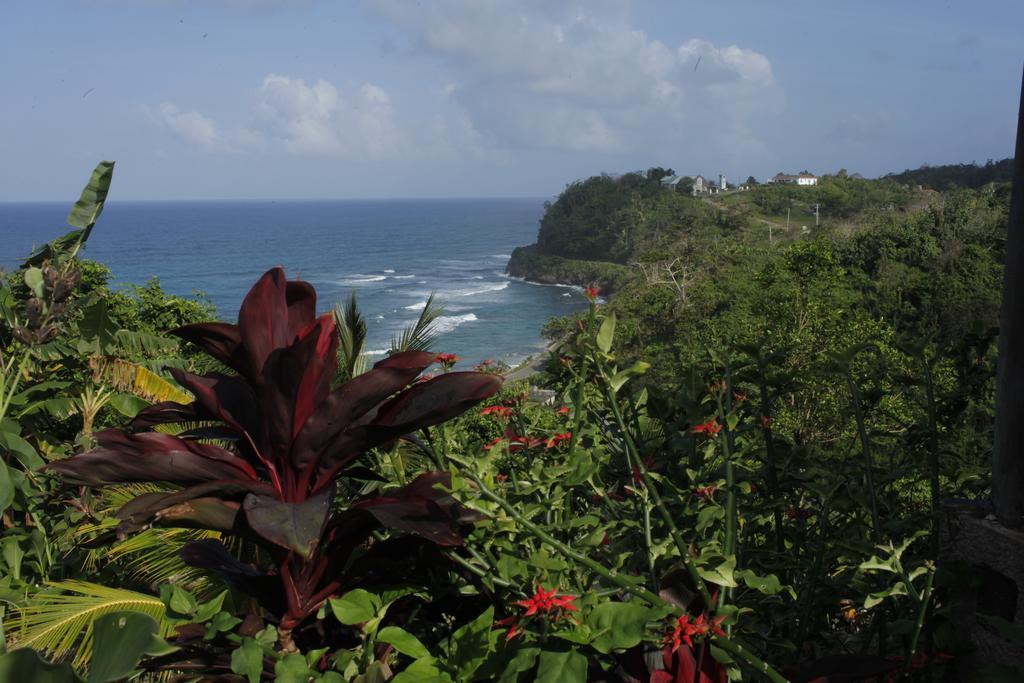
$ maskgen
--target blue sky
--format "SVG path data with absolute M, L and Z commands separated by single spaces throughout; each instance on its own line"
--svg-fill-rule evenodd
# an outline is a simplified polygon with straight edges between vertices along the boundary
M 43 0 L 4 4 L 0 15 L 0 201 L 73 199 L 96 160 L 117 160 L 116 196 L 123 199 L 552 196 L 573 179 L 662 165 L 687 173 L 769 176 L 778 171 L 833 172 L 841 167 L 870 176 L 917 166 L 1011 156 L 1024 49 L 1024 4 L 1018 0 L 921 0 L 800 3 L 756 0 L 641 2 L 612 1 L 370 0 L 359 2 L 300 0 Z

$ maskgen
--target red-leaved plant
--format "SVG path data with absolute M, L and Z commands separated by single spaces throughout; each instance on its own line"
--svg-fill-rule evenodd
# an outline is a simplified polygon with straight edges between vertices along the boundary
M 128 431 L 112 429 L 96 434 L 98 448 L 49 465 L 70 483 L 96 487 L 135 482 L 162 482 L 182 487 L 178 491 L 141 494 L 118 511 L 122 534 L 154 525 L 208 529 L 251 539 L 268 549 L 273 565 L 264 571 L 238 561 L 216 540 L 197 541 L 186 546 L 181 555 L 191 565 L 217 571 L 232 586 L 251 593 L 280 618 L 279 630 L 289 633 L 343 587 L 352 557 L 365 550 L 371 533 L 380 526 L 415 533 L 443 546 L 462 544 L 461 527 L 473 517 L 444 490 L 452 484 L 448 472 L 425 472 L 407 485 L 380 496 L 337 503 L 336 481 L 364 454 L 408 434 L 451 419 L 500 390 L 501 379 L 491 374 L 455 371 L 413 384 L 416 377 L 437 358 L 435 353 L 399 352 L 375 364 L 371 370 L 331 390 L 339 343 L 332 314 L 316 315 L 316 292 L 308 282 L 287 280 L 279 267 L 264 274 L 243 299 L 237 325 L 218 323 L 189 325 L 173 331 L 235 371 L 237 375 L 212 373 L 200 376 L 174 369 L 174 378 L 196 396 L 193 404 L 160 403 L 140 411 Z M 143 430 L 155 424 L 214 420 L 221 426 L 173 435 Z M 209 441 L 231 444 L 225 448 Z

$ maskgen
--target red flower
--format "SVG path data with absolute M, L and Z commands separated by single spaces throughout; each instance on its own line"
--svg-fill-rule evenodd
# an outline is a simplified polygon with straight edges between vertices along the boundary
M 490 450 L 504 440 L 504 437 L 499 437 L 494 439 L 483 447 L 485 451 L 486 450 Z
M 799 507 L 790 507 L 786 512 L 787 517 L 791 519 L 805 519 L 810 517 L 813 515 L 813 511 L 809 508 L 801 506 Z
M 571 432 L 567 432 L 563 433 L 557 434 L 548 439 L 546 449 L 551 449 L 563 443 L 568 444 L 571 440 L 572 436 Z
M 696 434 L 704 433 L 711 437 L 716 437 L 721 430 L 722 426 L 718 423 L 716 418 L 712 418 L 711 420 L 705 423 L 696 425 L 691 430 Z
M 452 368 L 460 359 L 459 357 L 454 354 L 443 353 L 436 356 L 435 361 L 443 367 L 446 371 Z
M 589 287 L 584 290 L 585 295 L 589 300 L 593 301 L 597 299 L 600 292 L 598 288 L 594 287 Z
M 561 406 L 557 411 L 558 414 L 562 415 L 566 415 L 570 414 L 571 410 L 568 406 Z
M 692 649 L 694 639 L 701 640 L 709 635 L 724 637 L 725 633 L 721 628 L 721 623 L 726 619 L 725 615 L 719 616 L 709 620 L 703 612 L 696 620 L 691 621 L 689 613 L 685 613 L 676 619 L 672 632 L 666 636 L 666 645 L 672 645 L 672 652 L 676 652 L 683 643 Z
M 712 500 L 717 490 L 717 486 L 709 486 L 697 487 L 694 491 L 695 495 L 706 498 L 709 500 Z
M 763 427 L 767 428 L 771 426 L 772 420 L 771 416 L 766 415 L 762 415 L 761 420 Z
M 507 481 L 509 475 L 505 474 L 496 474 L 495 478 L 497 482 L 503 482 Z
M 491 406 L 484 408 L 481 412 L 481 416 L 495 415 L 502 420 L 507 420 L 511 418 L 512 414 L 512 409 L 505 406 Z
M 535 448 L 545 443 L 543 439 L 518 435 L 510 428 L 506 430 L 505 436 L 510 442 L 509 452 L 515 452 L 524 449 Z
M 558 595 L 556 587 L 547 592 L 538 584 L 535 594 L 529 599 L 518 601 L 515 604 L 526 609 L 521 618 L 526 618 L 538 615 L 548 615 L 551 621 L 558 621 L 568 612 L 577 611 L 577 607 L 573 603 L 576 596 Z M 506 643 L 520 633 L 519 628 L 520 617 L 511 616 L 494 622 L 500 626 L 511 625 L 506 637 Z
M 527 609 L 523 616 L 528 617 L 537 614 L 547 614 L 556 613 L 556 618 L 561 615 L 556 610 L 577 611 L 576 606 L 572 604 L 576 596 L 557 595 L 557 589 L 553 588 L 549 591 L 545 591 L 539 584 L 535 593 L 531 598 L 514 603 Z

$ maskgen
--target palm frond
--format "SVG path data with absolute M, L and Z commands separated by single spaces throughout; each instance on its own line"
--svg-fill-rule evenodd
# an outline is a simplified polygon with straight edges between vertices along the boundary
M 128 610 L 146 614 L 156 620 L 164 637 L 171 635 L 173 628 L 166 618 L 165 607 L 159 598 L 129 590 L 76 580 L 49 583 L 47 588 L 31 596 L 27 604 L 17 610 L 6 624 L 10 638 L 9 647 L 29 647 L 43 652 L 55 659 L 70 661 L 77 670 L 87 666 L 92 656 L 93 624 L 100 616 L 114 612 Z
M 436 339 L 436 321 L 444 312 L 442 307 L 434 303 L 434 294 L 432 293 L 427 299 L 418 319 L 414 324 L 404 329 L 398 337 L 392 337 L 390 353 L 395 353 L 409 351 L 429 351 Z
M 367 325 L 364 317 L 358 309 L 355 290 L 351 292 L 350 298 L 343 304 L 335 307 L 334 314 L 339 342 L 338 354 L 339 364 L 337 380 L 342 383 L 366 371 L 366 361 L 363 351 L 367 334 Z
M 110 358 L 92 357 L 90 361 L 94 381 L 107 383 L 120 391 L 131 393 L 151 402 L 172 401 L 183 403 L 192 403 L 193 397 L 170 380 L 139 364 L 119 359 Z

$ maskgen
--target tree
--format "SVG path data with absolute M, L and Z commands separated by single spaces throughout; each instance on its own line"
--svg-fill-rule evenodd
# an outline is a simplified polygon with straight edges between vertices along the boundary
M 757 180 L 753 175 L 747 177 L 746 184 L 749 186 L 754 186 L 759 184 Z

